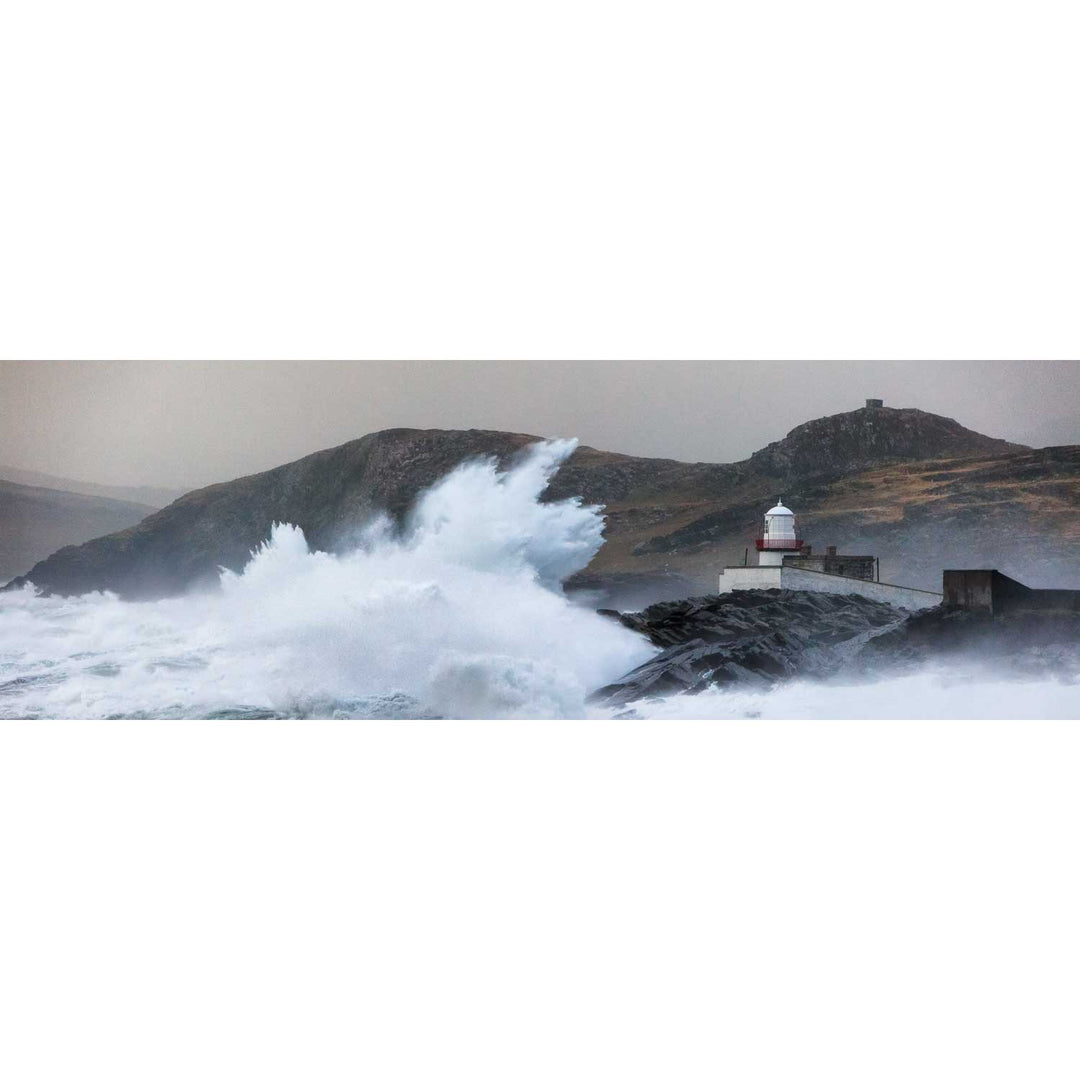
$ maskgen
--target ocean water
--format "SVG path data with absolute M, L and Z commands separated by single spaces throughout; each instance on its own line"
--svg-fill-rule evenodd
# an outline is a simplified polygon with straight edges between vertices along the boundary
M 0 717 L 106 718 L 431 717 L 517 718 L 640 717 L 681 718 L 945 717 L 1080 716 L 1080 686 L 1066 680 L 1005 681 L 986 669 L 922 671 L 860 684 L 793 682 L 762 692 L 719 690 L 610 710 L 587 705 L 587 694 L 650 658 L 657 650 L 636 634 L 563 596 L 561 583 L 588 564 L 602 543 L 602 509 L 573 500 L 542 504 L 539 497 L 576 442 L 539 443 L 506 473 L 486 459 L 465 463 L 422 495 L 402 535 L 383 520 L 357 534 L 355 550 L 339 555 L 311 551 L 300 529 L 279 523 L 240 573 L 221 572 L 220 588 L 155 602 L 125 602 L 106 592 L 69 599 L 38 596 L 31 587 L 0 595 Z
M 1080 720 L 1080 683 L 1073 678 L 1018 678 L 1004 675 L 976 662 L 930 666 L 917 671 L 888 675 L 872 681 L 796 680 L 779 683 L 763 691 L 711 689 L 696 695 L 675 695 L 613 710 L 615 716 L 626 719 L 779 720 Z

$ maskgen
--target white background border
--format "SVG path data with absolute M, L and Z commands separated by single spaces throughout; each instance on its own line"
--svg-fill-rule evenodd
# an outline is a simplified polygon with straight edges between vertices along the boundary
M 181 6 L 66 0 L 7 6 L 0 46 L 0 355 L 13 357 L 301 358 L 1077 358 L 1080 224 L 1075 4 L 916 0 L 888 7 L 852 0 L 759 3 L 436 0 L 282 3 L 196 0 Z
M 5 8 L 0 61 L 0 356 L 13 357 L 1075 358 L 1078 229 L 1076 13 L 1073 4 L 366 3 L 36 3 Z M 1078 727 L 1071 724 L 610 724 L 6 725 L 0 731 L 0 1072 L 11 1077 L 802 1077 L 1076 1076 Z

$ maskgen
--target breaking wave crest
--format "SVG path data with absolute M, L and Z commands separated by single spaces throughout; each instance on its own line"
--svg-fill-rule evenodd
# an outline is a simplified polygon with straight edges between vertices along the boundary
M 371 716 L 571 717 L 584 715 L 587 693 L 647 659 L 654 649 L 623 626 L 567 600 L 560 584 L 590 561 L 603 542 L 601 509 L 572 500 L 541 503 L 540 496 L 577 441 L 538 443 L 505 473 L 491 459 L 466 462 L 422 495 L 401 537 L 383 520 L 365 528 L 348 554 L 313 553 L 296 525 L 277 524 L 240 573 L 221 571 L 220 589 L 152 602 L 126 602 L 107 592 L 68 598 L 39 596 L 31 586 L 0 596 L 0 716 L 112 717 Z

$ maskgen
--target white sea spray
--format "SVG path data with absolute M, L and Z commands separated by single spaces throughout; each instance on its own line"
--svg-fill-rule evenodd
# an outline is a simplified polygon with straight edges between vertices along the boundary
M 1067 678 L 1020 678 L 990 669 L 979 661 L 958 656 L 954 662 L 932 664 L 913 671 L 857 681 L 795 679 L 760 690 L 713 687 L 698 694 L 680 694 L 640 701 L 620 708 L 591 708 L 590 716 L 630 719 L 791 721 L 802 720 L 1080 720 L 1080 684 Z
M 584 715 L 587 692 L 644 661 L 656 650 L 620 624 L 566 600 L 560 583 L 591 560 L 603 542 L 601 511 L 576 499 L 541 503 L 540 496 L 576 441 L 538 443 L 505 473 L 491 459 L 467 461 L 421 496 L 401 538 L 380 521 L 367 528 L 347 555 L 310 551 L 300 528 L 279 523 L 240 573 L 222 571 L 220 589 L 152 602 L 127 603 L 106 592 L 67 599 L 35 595 L 32 588 L 0 595 L 0 716 L 105 717 L 109 716 L 416 715 L 491 717 Z

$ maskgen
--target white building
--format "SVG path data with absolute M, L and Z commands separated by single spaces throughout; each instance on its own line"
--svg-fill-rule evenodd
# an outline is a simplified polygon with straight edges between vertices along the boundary
M 759 566 L 779 567 L 783 565 L 785 556 L 793 555 L 799 552 L 803 546 L 803 541 L 797 537 L 795 526 L 795 517 L 792 511 L 783 505 L 782 499 L 778 499 L 777 504 L 765 513 L 763 534 L 755 540 Z
M 778 500 L 777 504 L 765 513 L 762 533 L 754 540 L 758 558 L 757 565 L 727 566 L 719 572 L 719 593 L 751 589 L 784 589 L 861 595 L 907 609 L 918 609 L 936 606 L 943 599 L 940 593 L 888 584 L 872 578 L 873 556 L 838 556 L 834 548 L 829 548 L 826 555 L 813 556 L 809 545 L 799 536 L 793 511 Z

